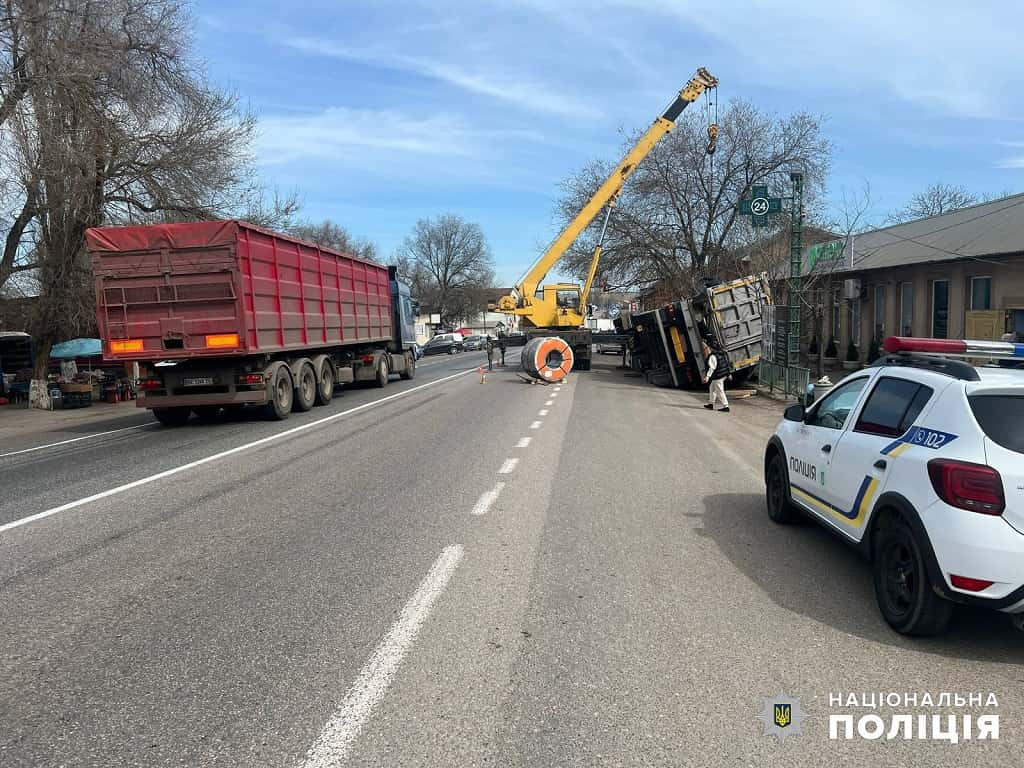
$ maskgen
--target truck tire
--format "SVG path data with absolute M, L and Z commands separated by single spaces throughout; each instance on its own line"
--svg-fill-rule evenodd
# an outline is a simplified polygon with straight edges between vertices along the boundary
M 191 416 L 191 409 L 184 407 L 173 407 L 169 408 L 156 408 L 152 411 L 155 418 L 162 426 L 172 428 L 184 426 Z
M 213 423 L 219 419 L 221 411 L 221 406 L 201 406 L 194 409 L 195 415 L 200 422 L 206 424 Z
M 297 412 L 305 412 L 310 410 L 316 401 L 318 386 L 316 373 L 311 362 L 307 361 L 300 365 L 295 385 L 295 390 L 292 409 Z
M 316 372 L 317 388 L 315 405 L 321 406 L 329 404 L 333 398 L 335 382 L 335 377 L 333 365 L 325 355 L 314 359 L 314 368 Z
M 268 418 L 275 420 L 282 420 L 287 419 L 292 409 L 292 403 L 294 396 L 294 389 L 291 374 L 287 365 L 281 364 L 272 372 L 270 400 L 265 407 L 265 412 Z
M 377 388 L 384 388 L 388 382 L 389 374 L 387 360 L 386 356 L 382 355 L 379 362 L 376 375 L 375 384 Z
M 399 374 L 402 380 L 412 380 L 415 376 L 416 363 L 414 354 L 407 351 L 405 354 L 405 370 Z

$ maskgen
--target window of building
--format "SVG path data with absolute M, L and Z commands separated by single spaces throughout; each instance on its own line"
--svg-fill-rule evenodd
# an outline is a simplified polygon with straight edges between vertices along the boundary
M 991 277 L 974 277 L 970 278 L 971 298 L 970 310 L 987 310 L 991 309 Z
M 855 298 L 850 301 L 850 339 L 856 346 L 860 346 L 861 342 L 861 302 L 859 298 Z
M 948 339 L 949 299 L 949 280 L 935 280 L 932 284 L 932 311 L 931 334 L 932 338 Z
M 884 285 L 876 285 L 874 291 L 874 323 L 873 328 L 874 338 L 880 340 L 885 338 L 885 307 L 886 293 Z
M 903 282 L 900 287 L 900 322 L 899 333 L 903 336 L 913 336 L 912 325 L 913 327 L 913 303 L 914 299 L 913 284 L 909 282 Z

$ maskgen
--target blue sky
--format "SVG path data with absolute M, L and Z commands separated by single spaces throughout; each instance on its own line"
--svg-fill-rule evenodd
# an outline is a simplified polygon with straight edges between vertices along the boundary
M 258 163 L 265 182 L 301 194 L 307 219 L 330 218 L 377 242 L 387 259 L 419 218 L 452 211 L 480 224 L 493 248 L 502 284 L 516 280 L 554 234 L 553 209 L 561 181 L 590 159 L 618 160 L 623 132 L 647 126 L 699 65 L 720 77 L 719 100 L 741 97 L 780 114 L 803 109 L 825 118 L 825 134 L 836 144 L 829 193 L 833 200 L 870 183 L 873 217 L 879 220 L 929 183 L 945 180 L 987 194 L 1024 190 L 1024 53 L 1019 44 L 1019 18 L 1006 2 L 799 0 L 706 3 L 681 0 L 563 0 L 515 2 L 438 0 L 416 3 L 387 0 L 285 3 L 256 0 L 199 0 L 196 7 L 197 47 L 214 82 L 237 92 L 261 116 Z

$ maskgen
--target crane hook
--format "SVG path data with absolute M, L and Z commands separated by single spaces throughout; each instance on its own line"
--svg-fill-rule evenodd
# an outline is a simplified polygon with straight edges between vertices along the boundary
M 706 155 L 714 155 L 717 148 L 717 141 L 719 129 L 718 125 L 716 123 L 712 123 L 707 126 L 708 143 L 706 150 Z

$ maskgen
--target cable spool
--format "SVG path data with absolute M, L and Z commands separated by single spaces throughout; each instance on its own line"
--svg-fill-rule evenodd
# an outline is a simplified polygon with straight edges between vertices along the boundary
M 570 345 L 559 337 L 538 337 L 528 342 L 522 353 L 522 369 L 532 377 L 544 381 L 561 381 L 572 369 L 574 361 L 574 356 Z

